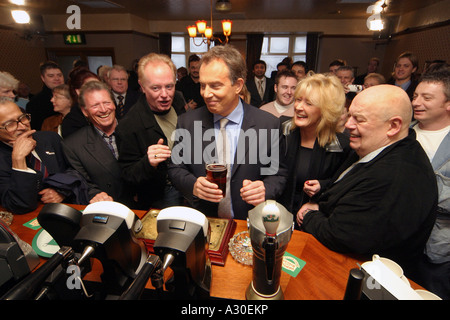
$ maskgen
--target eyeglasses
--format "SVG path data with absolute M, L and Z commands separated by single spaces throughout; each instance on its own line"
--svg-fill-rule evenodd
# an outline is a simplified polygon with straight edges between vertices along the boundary
M 120 81 L 124 82 L 128 80 L 127 78 L 111 78 L 110 80 L 115 82 L 119 82 Z
M 6 122 L 4 126 L 0 128 L 6 130 L 7 132 L 11 132 L 15 131 L 18 127 L 19 122 L 24 125 L 28 125 L 30 123 L 31 119 L 31 115 L 27 113 L 23 113 L 17 120 L 13 120 Z

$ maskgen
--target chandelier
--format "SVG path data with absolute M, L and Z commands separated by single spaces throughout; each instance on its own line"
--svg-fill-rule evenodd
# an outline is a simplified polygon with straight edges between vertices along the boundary
M 209 49 L 211 41 L 218 41 L 221 43 L 228 43 L 229 39 L 228 37 L 231 35 L 232 21 L 230 20 L 222 20 L 222 27 L 223 33 L 225 37 L 225 41 L 219 38 L 213 36 L 212 21 L 212 0 L 210 2 L 210 19 L 211 25 L 207 27 L 207 21 L 201 20 L 196 21 L 196 25 L 191 25 L 187 27 L 189 35 L 193 40 L 194 45 L 199 46 L 205 43 L 207 44 Z M 194 41 L 197 36 L 197 31 L 202 37 L 202 41 L 198 44 Z

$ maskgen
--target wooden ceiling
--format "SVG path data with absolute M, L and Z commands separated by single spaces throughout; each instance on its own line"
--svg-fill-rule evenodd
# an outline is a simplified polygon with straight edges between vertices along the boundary
M 185 20 L 210 19 L 210 0 L 25 0 L 25 8 L 36 14 L 44 15 L 49 14 L 66 14 L 67 7 L 74 4 L 79 6 L 82 13 L 129 13 L 150 20 Z M 356 19 L 367 18 L 368 14 L 366 10 L 369 5 L 373 4 L 376 0 L 230 0 L 232 7 L 231 11 L 225 13 L 215 12 L 214 5 L 217 0 L 213 0 L 213 19 L 225 18 L 236 19 Z M 386 0 L 388 3 L 387 14 L 396 16 L 434 4 L 444 0 Z M 0 7 L 7 9 L 12 8 L 11 0 L 0 0 Z

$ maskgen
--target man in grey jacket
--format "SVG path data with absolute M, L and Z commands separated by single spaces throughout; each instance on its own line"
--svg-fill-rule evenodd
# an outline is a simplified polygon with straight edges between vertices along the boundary
M 414 109 L 414 116 L 417 121 L 413 126 L 418 140 L 426 152 L 429 158 L 437 179 L 439 197 L 436 222 L 426 246 L 424 260 L 421 264 L 423 280 L 423 286 L 437 294 L 444 299 L 450 299 L 450 178 L 450 69 L 424 74 L 414 93 L 412 104 Z

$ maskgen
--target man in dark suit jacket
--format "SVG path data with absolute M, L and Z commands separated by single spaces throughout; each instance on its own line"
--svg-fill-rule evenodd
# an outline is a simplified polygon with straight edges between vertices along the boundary
M 127 70 L 122 66 L 118 65 L 114 65 L 108 72 L 108 81 L 114 96 L 114 101 L 116 105 L 116 115 L 117 119 L 121 119 L 131 108 L 137 101 L 141 93 L 128 87 L 128 78 L 129 76 Z
M 167 176 L 167 160 L 170 156 L 172 142 L 171 137 L 176 125 L 178 114 L 185 112 L 184 104 L 180 104 L 177 109 L 174 103 L 176 76 L 176 68 L 170 58 L 162 54 L 151 53 L 141 58 L 138 69 L 139 82 L 144 93 L 133 107 L 119 123 L 117 130 L 119 157 L 119 163 L 122 169 L 122 177 L 131 188 L 140 209 L 147 210 L 152 207 L 161 209 L 173 205 L 179 205 L 181 199 L 178 192 L 169 182 Z
M 45 185 L 46 177 L 58 173 L 64 172 L 68 167 L 62 149 L 60 136 L 54 132 L 36 131 L 30 129 L 30 118 L 28 114 L 23 114 L 20 108 L 13 102 L 5 98 L 0 98 L 0 193 L 1 205 L 13 213 L 20 214 L 34 210 L 37 206 L 39 199 L 44 203 L 57 202 L 62 202 L 68 194 L 63 194 L 61 190 L 56 190 Z M 40 164 L 40 170 L 31 163 Z
M 343 166 L 339 176 L 335 182 L 318 197 L 317 203 L 307 203 L 300 210 L 297 216 L 299 224 L 303 223 L 303 230 L 313 235 L 326 246 L 335 251 L 362 255 L 368 260 L 374 253 L 395 260 L 404 270 L 406 276 L 414 278 L 417 265 L 435 221 L 437 201 L 437 186 L 433 171 L 424 150 L 416 140 L 414 132 L 408 131 L 412 112 L 408 96 L 402 89 L 391 85 L 377 85 L 364 90 L 355 97 L 349 110 L 350 117 L 346 124 L 350 137 L 350 146 L 356 153 Z
M 117 124 L 115 117 L 115 107 L 112 94 L 107 85 L 101 82 L 91 81 L 86 84 L 81 88 L 80 97 L 80 108 L 84 115 L 89 121 L 91 125 L 83 127 L 68 137 L 64 139 L 63 146 L 65 154 L 71 166 L 81 174 L 87 182 L 89 198 L 91 203 L 99 201 L 114 201 L 121 202 L 128 206 L 132 206 L 130 198 L 126 197 L 124 183 L 121 177 L 121 170 L 117 160 L 118 156 L 115 135 L 115 131 Z
M 274 84 L 273 80 L 265 76 L 266 68 L 266 64 L 264 60 L 259 60 L 254 63 L 253 69 L 254 77 L 247 79 L 246 84 L 247 88 L 251 95 L 251 99 L 250 104 L 258 108 L 263 105 L 268 103 L 274 100 Z M 262 81 L 262 98 L 258 88 L 261 81 Z
M 57 114 L 54 110 L 52 102 L 50 101 L 53 95 L 52 90 L 56 87 L 64 83 L 64 77 L 62 71 L 58 65 L 52 61 L 48 61 L 40 66 L 40 74 L 43 85 L 42 90 L 30 99 L 26 106 L 26 112 L 32 115 L 31 128 L 35 130 L 41 130 L 42 122 L 48 117 Z
M 206 106 L 189 112 L 179 117 L 169 173 L 170 179 L 192 206 L 207 215 L 227 218 L 246 219 L 249 210 L 267 199 L 276 199 L 283 190 L 287 174 L 279 153 L 283 148 L 279 145 L 281 132 L 279 120 L 272 115 L 242 102 L 238 96 L 244 84 L 246 69 L 245 64 L 239 52 L 233 46 L 216 46 L 203 56 L 200 71 L 200 81 Z M 219 162 L 219 143 L 215 136 L 219 137 L 219 124 L 224 118 L 228 119 L 226 130 L 230 143 L 228 159 L 235 159 L 229 166 L 228 185 L 226 193 L 231 202 L 228 208 L 221 209 L 226 203 L 227 199 L 217 185 L 207 180 L 205 166 L 210 160 Z M 266 162 L 261 158 L 267 157 Z

